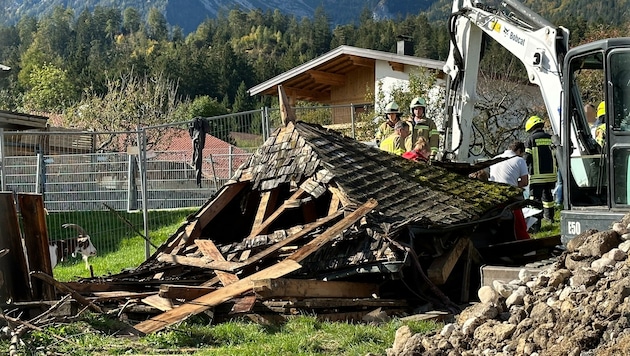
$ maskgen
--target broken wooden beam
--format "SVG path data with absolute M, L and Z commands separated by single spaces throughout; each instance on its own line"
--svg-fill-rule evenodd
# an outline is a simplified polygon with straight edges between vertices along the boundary
M 441 256 L 437 257 L 431 264 L 428 270 L 428 277 L 435 285 L 441 285 L 445 283 L 452 271 L 455 265 L 464 251 L 469 246 L 470 240 L 467 238 L 459 238 L 458 240 L 452 248 Z
M 226 262 L 225 258 L 217 248 L 213 241 L 207 239 L 203 240 L 200 239 L 195 241 L 195 243 L 203 254 L 203 255 L 212 259 L 219 262 Z M 239 279 L 236 275 L 226 272 L 218 270 L 214 271 L 221 281 L 224 286 L 233 283 Z
M 329 281 L 298 279 L 292 279 L 281 278 L 273 279 L 257 280 L 253 281 L 253 289 L 256 294 L 264 298 L 284 297 L 289 298 L 293 297 L 300 298 L 327 298 L 364 298 L 373 297 L 378 294 L 378 285 L 369 283 L 350 282 L 342 281 Z
M 218 289 L 215 287 L 193 286 L 189 286 L 166 284 L 160 286 L 158 295 L 165 298 L 175 299 L 192 300 L 209 293 Z
M 136 325 L 136 331 L 146 334 L 157 331 L 186 319 L 190 316 L 197 314 L 226 301 L 251 289 L 252 281 L 271 278 L 278 278 L 300 269 L 301 265 L 298 262 L 315 252 L 326 243 L 367 214 L 379 204 L 374 199 L 370 200 L 306 245 L 284 260 L 278 263 L 224 287 L 175 308 Z

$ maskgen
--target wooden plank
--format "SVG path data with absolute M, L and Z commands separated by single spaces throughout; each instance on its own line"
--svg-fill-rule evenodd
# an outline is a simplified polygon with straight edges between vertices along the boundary
M 2 238 L 0 238 L 0 249 L 5 249 L 9 251 L 4 257 L 0 258 L 0 276 L 4 281 L 4 285 L 0 286 L 0 296 L 3 301 L 10 299 L 17 302 L 24 302 L 32 300 L 27 264 L 22 245 L 22 236 L 17 213 L 16 206 L 12 192 L 0 192 L 0 226 L 2 229 Z
M 250 238 L 254 237 L 266 232 L 267 228 L 286 210 L 290 208 L 295 208 L 295 201 L 301 198 L 306 192 L 300 188 L 277 209 L 266 219 L 258 226 L 253 227 L 249 235 Z
M 24 243 L 29 264 L 30 271 L 40 271 L 51 276 L 53 275 L 50 256 L 48 233 L 46 222 L 46 215 L 43 198 L 42 194 L 33 194 L 19 193 L 18 200 L 23 222 Z M 53 286 L 38 279 L 31 279 L 33 298 L 37 299 L 52 300 L 56 299 L 55 291 Z
M 268 191 L 262 193 L 261 199 L 253 225 L 252 229 L 254 229 L 261 225 L 266 218 L 270 215 L 274 208 L 276 204 L 279 193 L 279 189 L 275 188 L 274 190 Z
M 328 189 L 331 193 L 339 199 L 341 203 L 344 207 L 352 205 L 352 202 L 342 193 L 340 189 L 335 187 L 329 186 Z
M 277 279 L 254 280 L 253 284 L 253 289 L 256 294 L 265 298 L 284 297 L 289 298 L 293 297 L 300 298 L 367 298 L 378 294 L 379 289 L 377 284 L 339 281 L 329 281 L 298 279 L 290 279 L 281 278 Z
M 204 257 L 195 257 L 183 256 L 167 254 L 163 254 L 158 257 L 158 262 L 165 262 L 195 267 L 213 269 L 209 266 L 212 261 L 211 259 Z
M 158 309 L 162 311 L 166 311 L 171 310 L 175 307 L 175 305 L 171 299 L 169 299 L 162 297 L 158 295 L 153 295 L 142 299 L 142 302 L 148 305 Z
M 470 239 L 466 238 L 460 238 L 450 251 L 435 259 L 431 264 L 428 270 L 428 277 L 435 285 L 441 285 L 445 283 L 464 250 L 468 247 Z
M 262 270 L 227 286 L 219 289 L 175 308 L 136 325 L 135 327 L 137 331 L 146 334 L 161 330 L 164 328 L 184 320 L 190 316 L 195 315 L 224 302 L 251 289 L 252 281 L 269 278 L 278 278 L 301 268 L 300 264 L 292 260 L 286 260 Z
M 332 194 L 328 212 L 328 215 L 331 215 L 338 211 L 340 202 L 340 200 L 337 194 L 333 193 Z
M 316 251 L 322 246 L 338 235 L 344 230 L 359 220 L 378 205 L 377 201 L 373 199 L 369 199 L 368 201 L 337 223 L 323 233 L 295 252 L 286 258 L 299 262 L 301 261 Z
M 86 298 L 89 300 L 100 302 L 114 301 L 122 299 L 144 298 L 152 295 L 156 295 L 156 292 L 140 292 L 118 291 L 112 291 L 108 292 L 94 292 L 94 298 Z
M 252 311 L 257 300 L 256 296 L 249 295 L 242 298 L 239 298 L 233 306 L 228 314 L 236 314 L 247 313 Z
M 180 285 L 164 284 L 160 286 L 158 295 L 165 298 L 176 299 L 192 300 L 209 293 L 218 289 L 215 287 L 194 286 L 186 285 Z
M 211 258 L 215 261 L 226 262 L 225 258 L 217 248 L 213 241 L 205 239 L 203 240 L 200 239 L 195 241 L 195 243 L 203 254 L 207 257 Z M 224 286 L 233 283 L 239 279 L 236 275 L 219 270 L 215 270 L 216 275 L 221 281 Z

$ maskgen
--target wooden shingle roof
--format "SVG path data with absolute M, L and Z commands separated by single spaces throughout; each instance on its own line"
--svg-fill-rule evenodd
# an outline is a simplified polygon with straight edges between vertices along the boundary
M 496 183 L 486 183 L 457 174 L 440 167 L 413 162 L 368 146 L 317 125 L 298 122 L 277 130 L 237 172 L 234 179 L 238 181 L 248 180 L 253 183 L 252 189 L 269 190 L 286 183 L 299 185 L 308 179 L 323 186 L 334 182 L 351 202 L 362 203 L 373 197 L 379 202 L 378 212 L 386 216 L 400 221 L 419 217 L 428 218 L 435 225 L 462 223 L 477 219 L 493 208 L 513 202 L 521 197 L 520 189 Z

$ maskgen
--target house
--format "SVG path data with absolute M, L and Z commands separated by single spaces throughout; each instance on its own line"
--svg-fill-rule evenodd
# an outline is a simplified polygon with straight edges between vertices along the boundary
M 299 100 L 334 106 L 354 104 L 356 111 L 363 110 L 363 106 L 374 107 L 375 103 L 366 101 L 366 97 L 379 98 L 378 90 L 382 90 L 387 98 L 390 89 L 407 83 L 411 72 L 419 68 L 426 68 L 436 72 L 438 76 L 442 76 L 443 61 L 416 57 L 411 54 L 410 42 L 403 39 L 398 42 L 398 53 L 392 53 L 343 45 L 323 55 L 255 86 L 248 90 L 251 95 L 277 95 L 277 87 L 282 84 L 291 105 L 295 106 L 295 102 Z M 351 122 L 351 115 L 343 108 L 338 110 L 333 110 L 333 123 L 338 124 Z

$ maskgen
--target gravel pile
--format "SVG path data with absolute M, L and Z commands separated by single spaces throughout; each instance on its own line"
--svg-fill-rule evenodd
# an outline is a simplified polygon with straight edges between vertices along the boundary
M 630 213 L 608 231 L 588 230 L 568 242 L 566 251 L 555 264 L 537 275 L 532 275 L 525 270 L 521 271 L 518 281 L 495 281 L 492 286 L 484 286 L 477 291 L 480 302 L 466 309 L 457 316 L 455 323 L 447 324 L 439 331 L 430 335 L 413 334 L 407 326 L 397 330 L 394 346 L 387 351 L 387 356 L 418 355 L 444 355 L 453 356 L 482 355 L 486 356 L 497 355 L 630 355 L 630 269 L 630 260 L 628 256 L 630 248 Z

